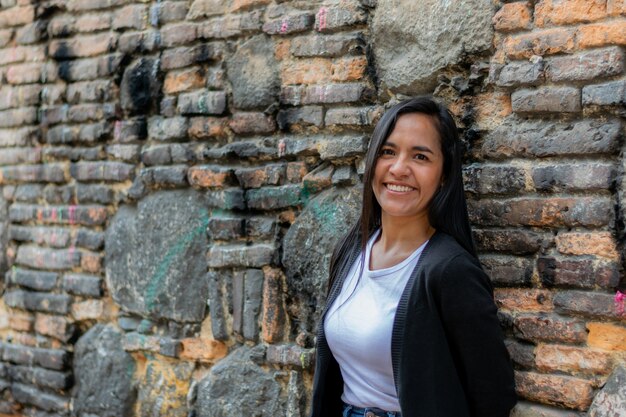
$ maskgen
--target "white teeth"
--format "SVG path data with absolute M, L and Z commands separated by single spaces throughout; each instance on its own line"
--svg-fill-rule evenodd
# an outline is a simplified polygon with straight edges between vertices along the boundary
M 402 192 L 407 192 L 413 190 L 413 188 L 405 186 L 398 185 L 392 184 L 387 184 L 386 187 L 391 190 L 393 191 Z

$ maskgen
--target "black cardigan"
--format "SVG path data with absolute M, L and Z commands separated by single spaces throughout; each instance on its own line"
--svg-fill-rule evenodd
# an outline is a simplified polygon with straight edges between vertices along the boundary
M 402 294 L 393 323 L 391 350 L 394 379 L 403 417 L 507 417 L 516 401 L 513 370 L 496 314 L 491 283 L 477 260 L 466 251 L 449 235 L 437 231 L 426 246 Z M 343 379 L 325 338 L 323 323 L 326 312 L 338 295 L 349 268 L 344 268 L 332 288 L 318 327 L 316 358 L 311 417 L 340 417 L 342 408 Z M 361 248 L 354 247 L 350 259 L 355 260 Z

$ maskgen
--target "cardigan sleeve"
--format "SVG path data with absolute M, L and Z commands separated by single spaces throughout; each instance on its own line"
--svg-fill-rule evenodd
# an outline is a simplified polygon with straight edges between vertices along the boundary
M 472 417 L 507 417 L 517 400 L 512 365 L 508 352 L 504 344 L 503 335 L 499 323 L 490 280 L 477 262 L 469 254 L 465 253 L 454 257 L 447 262 L 438 281 L 439 308 L 450 349 L 462 384 L 465 390 Z

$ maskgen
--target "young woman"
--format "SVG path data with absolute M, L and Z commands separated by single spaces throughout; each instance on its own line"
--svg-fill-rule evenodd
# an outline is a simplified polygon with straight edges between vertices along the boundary
M 375 128 L 366 158 L 362 212 L 359 220 L 335 249 L 331 262 L 328 301 L 319 325 L 311 417 L 395 416 L 400 417 L 506 417 L 516 402 L 512 367 L 497 318 L 491 283 L 479 264 L 470 229 L 462 181 L 460 144 L 456 126 L 449 112 L 431 98 L 422 97 L 404 101 L 387 111 Z

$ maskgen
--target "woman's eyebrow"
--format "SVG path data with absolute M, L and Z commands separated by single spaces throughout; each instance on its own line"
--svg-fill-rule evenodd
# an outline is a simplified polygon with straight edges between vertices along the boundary
M 425 146 L 417 145 L 418 146 L 414 146 L 410 149 L 417 151 L 429 153 L 434 154 L 434 153 L 429 147 Z M 383 144 L 383 148 L 384 146 L 388 146 L 397 149 L 398 147 L 395 143 L 387 141 Z

